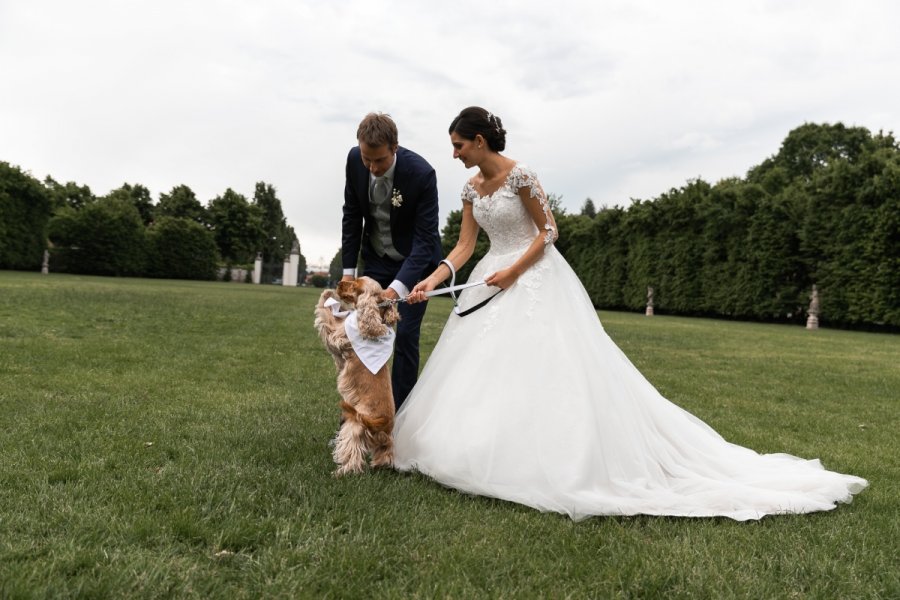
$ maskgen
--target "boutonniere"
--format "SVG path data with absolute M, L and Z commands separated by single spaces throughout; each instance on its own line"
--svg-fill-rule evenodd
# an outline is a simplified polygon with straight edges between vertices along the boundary
M 392 193 L 391 202 L 394 207 L 399 208 L 403 202 L 403 198 L 401 193 L 397 189 L 393 189 Z

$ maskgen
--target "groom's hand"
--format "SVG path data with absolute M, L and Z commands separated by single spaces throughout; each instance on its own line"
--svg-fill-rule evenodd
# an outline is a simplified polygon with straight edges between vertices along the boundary
M 386 298 L 391 300 L 395 300 L 399 298 L 399 294 L 392 288 L 388 288 L 384 291 L 383 296 Z

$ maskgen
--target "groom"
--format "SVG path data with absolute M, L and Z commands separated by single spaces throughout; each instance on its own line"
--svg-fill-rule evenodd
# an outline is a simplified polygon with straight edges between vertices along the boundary
M 405 297 L 418 281 L 434 270 L 442 257 L 438 227 L 438 197 L 435 171 L 421 156 L 405 148 L 399 147 L 397 127 L 388 114 L 370 113 L 360 123 L 357 133 L 358 146 L 350 150 L 347 160 L 342 229 L 342 248 L 343 280 L 353 279 L 357 274 L 357 260 L 361 256 L 365 275 L 376 280 L 391 298 Z M 427 303 L 414 304 L 400 303 L 399 308 L 400 316 L 395 343 L 392 376 L 393 395 L 396 408 L 400 407 L 417 380 L 419 361 L 419 337 L 421 323 Z

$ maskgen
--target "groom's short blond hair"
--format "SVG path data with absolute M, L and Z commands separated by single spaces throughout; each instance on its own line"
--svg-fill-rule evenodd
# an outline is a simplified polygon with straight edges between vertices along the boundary
M 388 114 L 382 113 L 369 113 L 364 118 L 359 125 L 357 133 L 357 140 L 373 147 L 381 146 L 386 144 L 393 150 L 398 144 L 398 131 L 395 123 Z

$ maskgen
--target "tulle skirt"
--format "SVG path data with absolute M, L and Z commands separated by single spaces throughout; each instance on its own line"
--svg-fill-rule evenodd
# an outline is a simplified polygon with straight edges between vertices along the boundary
M 443 484 L 462 491 L 517 502 L 539 510 L 563 513 L 576 520 L 595 515 L 624 515 L 723 516 L 738 520 L 758 519 L 768 514 L 830 510 L 867 486 L 865 479 L 825 470 L 819 460 L 808 460 L 785 454 L 761 454 L 727 441 L 701 420 L 662 397 L 606 334 L 584 289 L 573 270 L 555 248 L 549 247 L 543 258 L 508 289 L 477 311 L 463 318 L 452 314 L 412 393 L 397 414 L 394 432 L 396 469 L 418 471 Z M 476 267 L 469 280 L 476 280 L 513 263 L 517 254 L 488 254 Z M 474 305 L 498 290 L 482 286 L 464 291 L 460 299 L 461 308 Z

